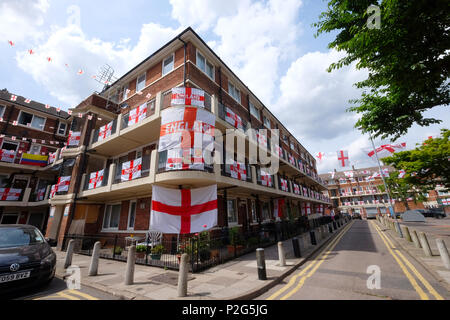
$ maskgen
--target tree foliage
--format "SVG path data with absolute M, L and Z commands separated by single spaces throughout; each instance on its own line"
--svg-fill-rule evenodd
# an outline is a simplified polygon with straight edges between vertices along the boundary
M 374 137 L 391 138 L 396 139 L 405 133 L 414 123 L 423 126 L 442 122 L 438 119 L 424 117 L 423 113 L 436 106 L 449 104 L 450 100 L 449 78 L 450 58 L 450 20 L 448 0 L 328 0 L 328 10 L 319 15 L 319 21 L 313 25 L 317 28 L 317 36 L 323 33 L 338 32 L 335 38 L 328 47 L 347 52 L 346 56 L 329 67 L 329 72 L 355 62 L 358 69 L 366 69 L 370 72 L 366 80 L 356 83 L 356 87 L 363 89 L 362 98 L 350 101 L 353 105 L 347 110 L 362 114 L 355 126 L 365 133 L 372 133 Z M 367 22 L 372 20 L 372 13 L 366 11 L 370 5 L 379 5 L 381 16 L 381 28 L 368 28 Z
M 446 189 L 450 189 L 450 144 L 449 140 L 450 132 L 448 129 L 442 129 L 440 137 L 425 140 L 423 143 L 412 150 L 395 153 L 391 156 L 382 159 L 385 164 L 388 164 L 399 170 L 401 169 L 405 170 L 405 174 L 404 181 L 425 190 L 431 190 L 435 188 L 437 184 L 444 185 Z

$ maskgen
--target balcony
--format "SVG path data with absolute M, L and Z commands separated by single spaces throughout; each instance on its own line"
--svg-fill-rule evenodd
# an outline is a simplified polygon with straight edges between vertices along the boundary
M 30 207 L 43 206 L 48 205 L 48 201 L 51 187 L 50 185 L 46 187 L 44 195 L 38 198 L 37 192 L 32 193 L 32 188 L 19 189 L 21 194 L 16 194 L 18 198 L 14 199 L 14 195 L 12 193 L 8 193 L 13 197 L 8 201 L 6 196 L 0 198 L 0 206 L 5 207 Z M 3 189 L 0 193 L 4 191 Z
M 28 163 L 24 164 L 22 160 L 24 154 L 29 154 L 30 149 L 20 153 L 15 152 L 11 157 L 4 157 L 3 160 L 0 160 L 0 166 L 15 169 L 21 170 L 40 171 L 44 171 L 53 166 L 57 164 L 61 153 L 61 149 L 57 149 L 55 152 L 55 160 L 50 164 L 48 158 L 46 163 L 41 165 L 40 161 L 29 161 L 29 163 L 34 162 L 32 164 L 28 164 Z M 36 155 L 37 156 L 42 156 L 49 157 L 51 152 L 45 152 L 47 153 Z M 3 152 L 4 150 L 0 150 Z

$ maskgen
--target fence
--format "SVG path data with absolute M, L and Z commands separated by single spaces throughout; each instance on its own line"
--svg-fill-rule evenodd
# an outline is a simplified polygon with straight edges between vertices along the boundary
M 65 249 L 69 240 L 74 239 L 76 243 L 74 252 L 91 256 L 95 242 L 100 240 L 101 244 L 100 258 L 126 261 L 129 246 L 136 243 L 136 263 L 139 264 L 178 270 L 181 254 L 186 252 L 190 258 L 190 272 L 198 272 L 225 262 L 254 251 L 258 248 L 264 248 L 295 236 L 332 221 L 330 217 L 321 217 L 317 219 L 309 220 L 303 217 L 295 222 L 284 221 L 275 223 L 262 224 L 258 230 L 242 232 L 235 228 L 222 228 L 220 235 L 212 236 L 208 231 L 188 237 L 177 237 L 176 235 L 163 237 L 159 243 L 151 243 L 149 239 L 133 237 L 122 238 L 117 236 L 92 235 L 67 235 L 64 240 L 63 249 Z

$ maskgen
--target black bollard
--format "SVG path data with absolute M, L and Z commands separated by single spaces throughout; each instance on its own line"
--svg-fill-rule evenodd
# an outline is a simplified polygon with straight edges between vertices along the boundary
M 329 233 L 333 233 L 333 229 L 331 225 L 331 224 L 328 225 Z
M 311 243 L 312 245 L 316 245 L 317 244 L 316 242 L 315 233 L 314 231 L 310 231 L 310 235 Z
M 264 250 L 263 248 L 259 248 L 257 249 L 256 250 L 256 255 L 258 274 L 258 279 L 261 280 L 267 280 L 266 272 L 265 259 Z
M 301 257 L 301 253 L 300 248 L 299 241 L 297 237 L 293 237 L 295 238 L 292 238 L 292 241 L 295 258 L 296 257 L 298 258 Z

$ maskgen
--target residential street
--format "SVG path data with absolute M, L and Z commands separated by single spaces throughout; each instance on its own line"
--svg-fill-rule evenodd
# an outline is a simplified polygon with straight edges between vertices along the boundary
M 355 220 L 342 235 L 326 246 L 319 254 L 279 284 L 257 299 L 282 299 L 300 300 L 307 299 L 380 299 L 395 300 L 418 299 L 426 300 L 449 299 L 448 291 L 444 288 L 423 268 L 408 254 L 397 249 L 393 241 L 385 236 L 382 228 L 373 220 Z M 368 289 L 367 280 L 372 273 L 367 273 L 368 266 L 379 266 L 380 271 L 380 289 Z

